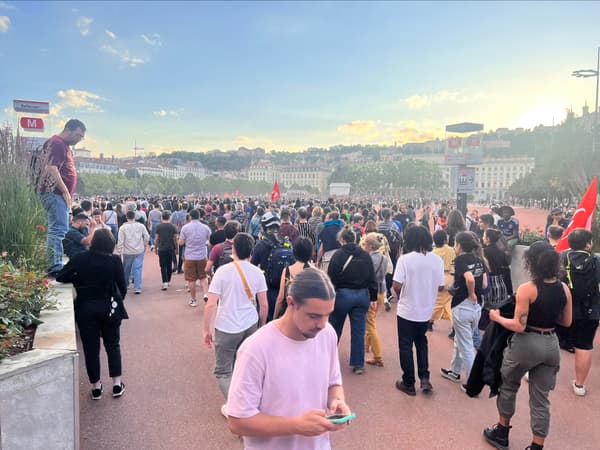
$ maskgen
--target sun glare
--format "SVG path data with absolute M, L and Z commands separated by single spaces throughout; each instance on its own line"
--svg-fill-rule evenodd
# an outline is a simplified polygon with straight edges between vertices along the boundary
M 565 119 L 567 111 L 567 107 L 564 105 L 554 103 L 556 104 L 546 104 L 538 106 L 526 112 L 512 122 L 512 128 L 533 128 L 539 125 L 551 126 L 559 123 Z

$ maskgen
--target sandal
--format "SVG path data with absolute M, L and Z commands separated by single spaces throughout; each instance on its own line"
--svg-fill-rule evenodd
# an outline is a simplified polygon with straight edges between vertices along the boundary
M 384 363 L 382 359 L 376 358 L 368 360 L 365 361 L 367 364 L 376 366 L 380 367 L 384 367 Z

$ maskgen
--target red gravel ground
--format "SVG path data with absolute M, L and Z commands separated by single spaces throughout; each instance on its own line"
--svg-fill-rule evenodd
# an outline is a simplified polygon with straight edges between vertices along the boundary
M 182 275 L 174 275 L 172 287 L 167 292 L 161 292 L 157 256 L 147 252 L 144 267 L 143 294 L 128 295 L 126 300 L 130 318 L 122 327 L 123 379 L 127 386 L 125 396 L 114 400 L 106 388 L 103 400 L 91 401 L 82 354 L 80 358 L 80 410 L 81 446 L 82 450 L 151 449 L 241 449 L 241 442 L 227 430 L 226 422 L 219 410 L 223 400 L 213 375 L 214 355 L 202 343 L 203 305 L 197 308 L 189 308 Z M 429 336 L 431 381 L 434 387 L 433 395 L 409 397 L 395 389 L 394 382 L 400 375 L 394 310 L 379 314 L 378 326 L 383 345 L 385 367 L 368 367 L 364 375 L 352 375 L 349 366 L 349 328 L 345 329 L 340 345 L 340 356 L 347 401 L 358 416 L 346 429 L 333 435 L 333 448 L 351 450 L 411 449 L 489 449 L 481 435 L 483 428 L 497 421 L 495 401 L 487 398 L 487 387 L 479 398 L 471 399 L 461 392 L 459 386 L 440 377 L 439 368 L 449 366 L 453 343 L 448 337 L 449 323 L 441 320 Z M 561 351 L 562 362 L 555 391 L 551 394 L 552 408 L 551 433 L 545 447 L 549 449 L 598 449 L 600 440 L 600 417 L 597 411 L 600 400 L 600 356 L 595 355 L 587 396 L 582 398 L 573 395 L 569 382 L 574 378 L 574 356 Z M 510 437 L 513 449 L 525 448 L 530 442 L 527 384 L 523 383 Z M 518 209 L 517 218 L 536 226 L 541 213 Z M 103 354 L 103 381 L 110 388 L 105 358 Z

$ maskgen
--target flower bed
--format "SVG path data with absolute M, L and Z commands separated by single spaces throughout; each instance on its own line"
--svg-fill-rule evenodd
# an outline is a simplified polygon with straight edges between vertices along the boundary
M 30 349 L 35 329 L 40 322 L 39 316 L 42 309 L 53 309 L 56 305 L 55 299 L 50 295 L 51 291 L 46 276 L 38 271 L 24 268 L 18 268 L 6 257 L 8 256 L 5 251 L 0 258 L 0 359 Z
M 544 232 L 541 228 L 537 228 L 533 230 L 526 226 L 523 231 L 519 233 L 519 239 L 518 244 L 528 246 L 537 241 L 545 240 Z

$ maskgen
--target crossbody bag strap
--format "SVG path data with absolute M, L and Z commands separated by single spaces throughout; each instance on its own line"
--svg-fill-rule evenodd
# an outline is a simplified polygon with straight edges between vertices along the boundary
M 343 273 L 353 258 L 353 255 L 350 255 L 344 264 L 341 272 Z
M 239 274 L 243 284 L 245 292 L 248 297 L 248 298 L 252 303 L 254 305 L 256 304 L 254 296 L 253 296 L 248 284 L 247 280 L 242 269 L 237 261 L 233 261 L 233 264 L 236 268 Z

